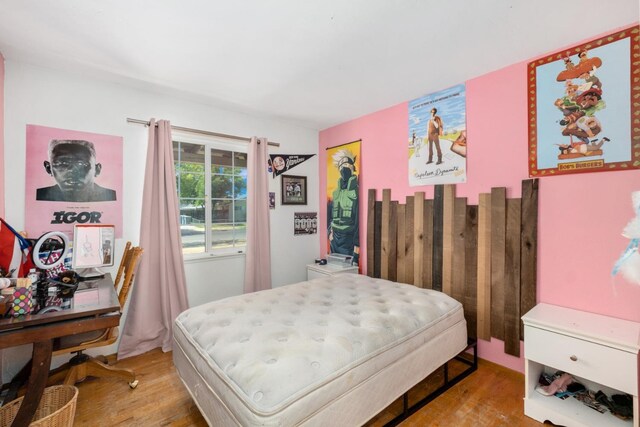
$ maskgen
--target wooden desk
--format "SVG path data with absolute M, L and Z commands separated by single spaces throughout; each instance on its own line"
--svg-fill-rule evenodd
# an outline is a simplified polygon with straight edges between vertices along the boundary
M 33 348 L 30 373 L 27 384 L 27 389 L 23 402 L 11 427 L 20 427 L 29 425 L 37 408 L 46 384 L 50 367 L 54 339 L 62 337 L 117 326 L 121 318 L 120 307 L 111 276 L 107 274 L 104 278 L 90 283 L 95 288 L 84 292 L 93 292 L 92 298 L 83 298 L 83 303 L 76 305 L 71 309 L 43 314 L 36 314 L 7 319 L 0 319 L 0 349 L 32 343 Z

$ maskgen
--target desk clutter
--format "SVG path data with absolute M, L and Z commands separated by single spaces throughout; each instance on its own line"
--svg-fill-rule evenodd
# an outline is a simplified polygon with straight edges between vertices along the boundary
M 74 225 L 72 245 L 69 236 L 59 231 L 50 231 L 35 239 L 28 239 L 25 232 L 18 233 L 0 217 L 0 317 L 17 317 L 29 314 L 42 313 L 72 308 L 74 295 L 81 281 L 103 278 L 106 274 L 99 268 L 114 266 L 113 255 L 115 239 L 115 226 L 106 224 Z
M 23 315 L 57 311 L 72 307 L 74 294 L 80 283 L 78 274 L 71 270 L 67 270 L 53 277 L 48 277 L 33 267 L 26 278 L 0 278 L 0 311 L 1 317 L 18 317 Z

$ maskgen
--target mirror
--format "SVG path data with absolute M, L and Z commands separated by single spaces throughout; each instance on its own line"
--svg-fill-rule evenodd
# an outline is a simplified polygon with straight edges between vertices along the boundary
M 63 232 L 47 232 L 37 240 L 33 250 L 33 259 L 34 263 L 38 268 L 46 270 L 52 269 L 63 263 L 69 248 L 68 238 Z

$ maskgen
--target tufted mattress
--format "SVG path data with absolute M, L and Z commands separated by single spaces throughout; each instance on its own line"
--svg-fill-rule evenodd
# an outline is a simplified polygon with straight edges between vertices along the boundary
M 209 424 L 218 426 L 235 425 L 245 426 L 360 425 L 375 415 L 403 393 L 466 347 L 466 325 L 461 304 L 443 293 L 355 274 L 346 274 L 322 278 L 260 292 L 233 297 L 191 308 L 178 316 L 174 329 L 174 362 L 180 376 Z

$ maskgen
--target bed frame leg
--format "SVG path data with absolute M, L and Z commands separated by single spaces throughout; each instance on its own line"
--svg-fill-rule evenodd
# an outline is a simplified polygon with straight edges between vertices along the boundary
M 409 407 L 408 402 L 408 392 L 405 392 L 403 396 L 403 416 L 408 416 Z
M 452 359 L 459 361 L 469 366 L 460 373 L 451 379 L 449 379 L 448 361 L 443 365 L 444 371 L 444 384 L 422 399 L 410 407 L 408 405 L 408 391 L 403 394 L 403 409 L 402 413 L 387 423 L 384 427 L 391 427 L 396 426 L 442 394 L 462 380 L 478 369 L 477 339 L 471 338 L 468 341 L 468 346 L 459 354 Z M 462 355 L 470 350 L 473 352 L 473 359 L 470 360 Z

